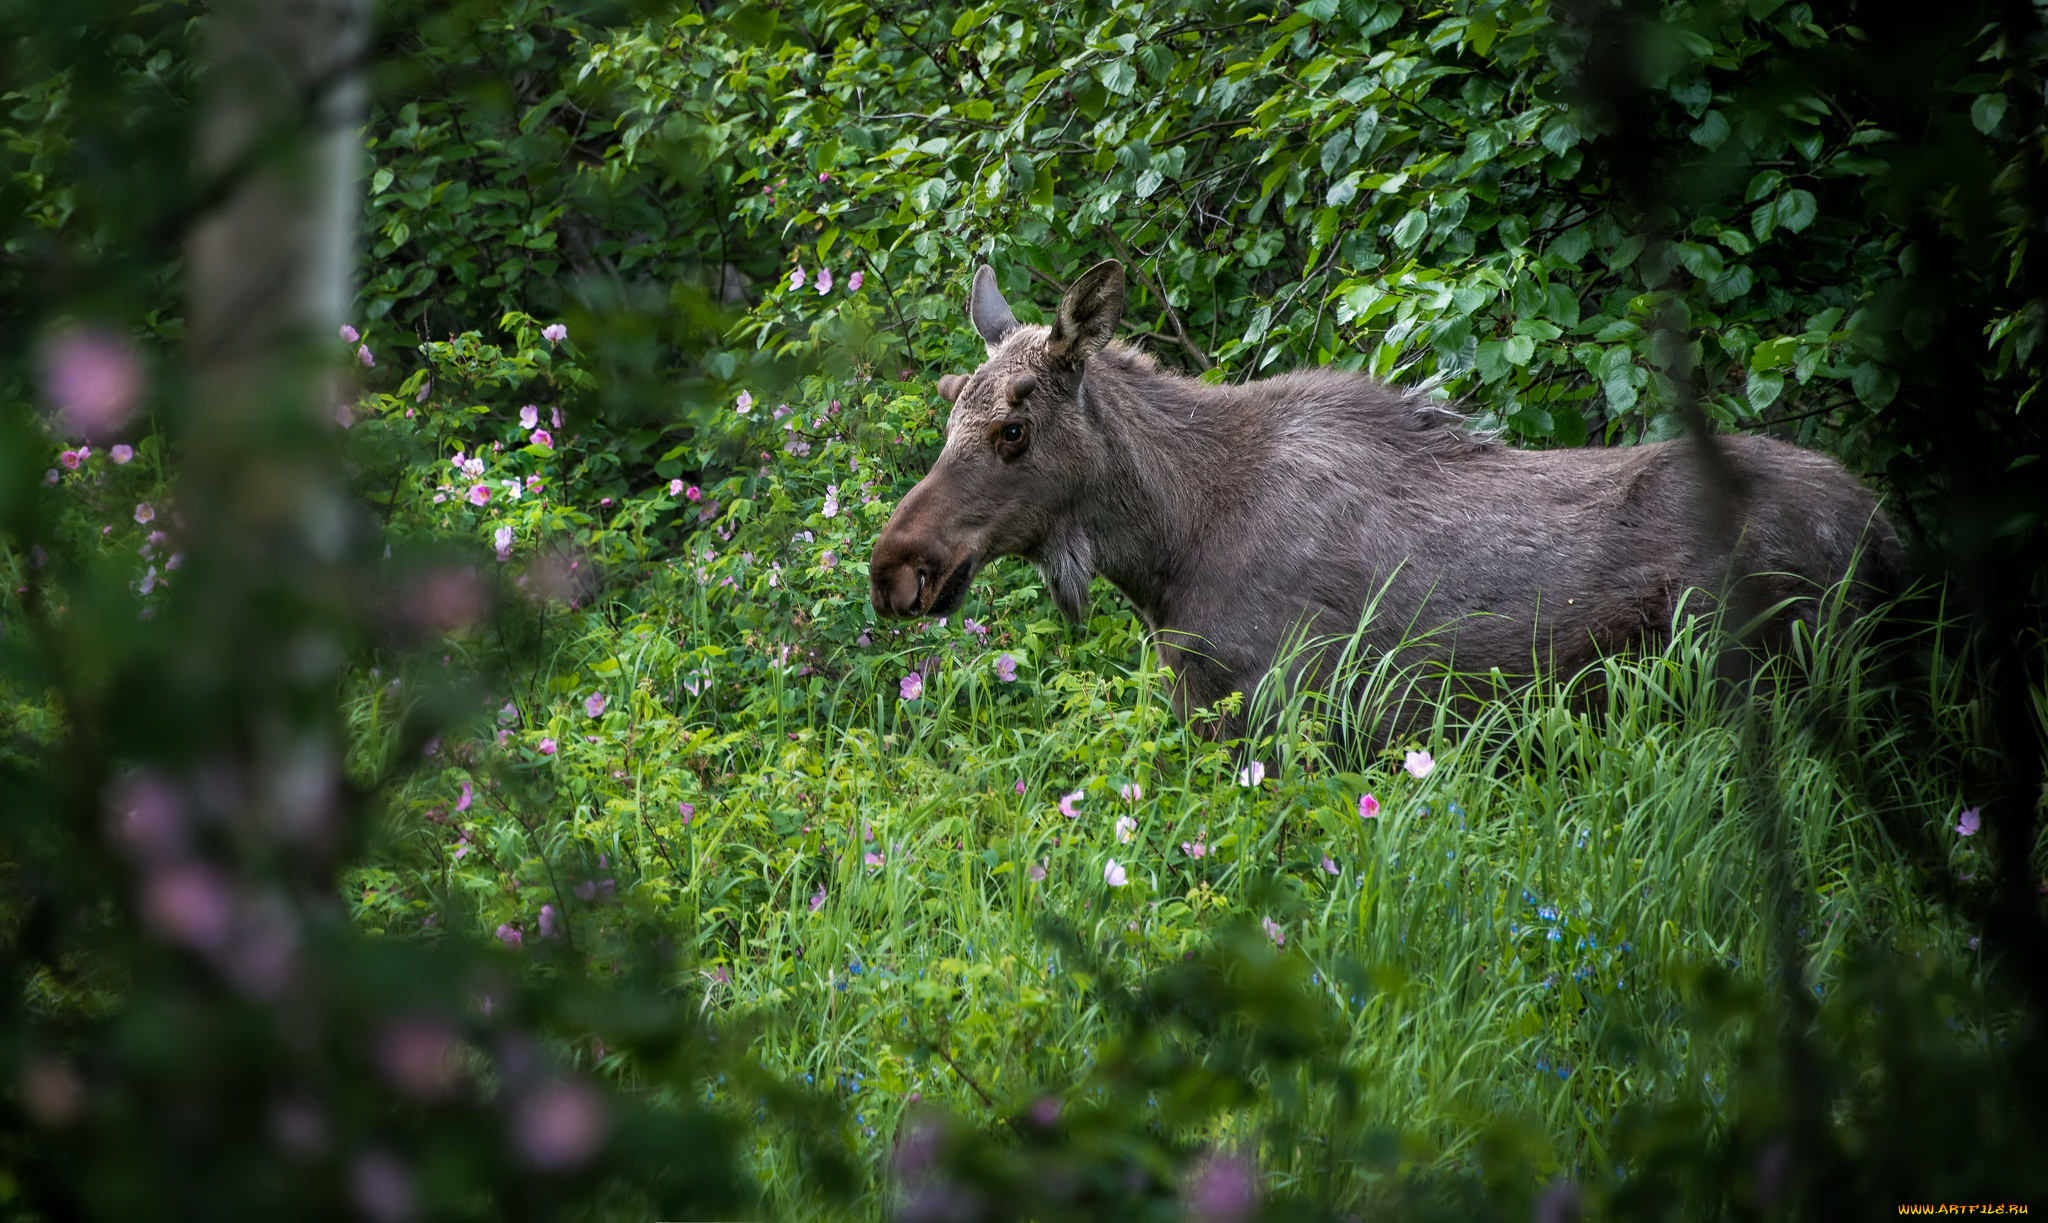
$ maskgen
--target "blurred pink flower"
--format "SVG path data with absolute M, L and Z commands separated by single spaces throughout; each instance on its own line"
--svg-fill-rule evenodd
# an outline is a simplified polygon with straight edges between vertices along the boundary
M 818 175 L 818 181 L 822 183 L 830 180 L 831 176 L 828 171 L 821 171 Z
M 468 810 L 472 804 L 473 798 L 473 792 L 472 783 L 466 779 L 460 783 L 460 797 L 454 807 L 455 812 L 463 812 Z
M 214 867 L 198 863 L 179 863 L 150 874 L 144 882 L 141 908 L 144 925 L 160 938 L 203 952 L 222 951 L 231 932 L 235 903 L 228 879 Z
M 1405 753 L 1403 767 L 1413 777 L 1417 779 L 1425 778 L 1434 768 L 1433 758 L 1427 750 L 1409 751 Z
M 527 404 L 521 408 L 519 416 L 520 427 L 524 430 L 531 430 L 537 428 L 539 421 L 539 416 L 537 406 L 533 404 Z
M 1377 818 L 1381 812 L 1382 806 L 1377 797 L 1369 792 L 1361 796 L 1358 803 L 1358 811 L 1361 819 L 1370 819 Z
M 66 449 L 60 453 L 60 463 L 66 470 L 77 470 L 84 458 L 78 450 Z
M 564 420 L 563 415 L 559 405 L 555 405 L 550 408 L 551 422 L 555 428 L 562 428 Z
M 518 929 L 508 924 L 502 924 L 495 930 L 495 936 L 508 947 L 516 950 L 521 948 L 523 944 L 523 936 Z
M 134 521 L 140 524 L 146 524 L 152 522 L 155 517 L 155 510 L 150 502 L 145 501 L 138 504 L 135 509 L 133 515 Z
M 529 438 L 530 444 L 546 449 L 553 449 L 553 439 L 551 433 L 544 429 L 534 429 Z
M 1029 879 L 1034 882 L 1043 881 L 1047 875 L 1048 860 L 1042 860 L 1031 866 L 1028 872 Z
M 750 412 L 754 401 L 749 391 L 742 390 L 737 397 L 735 411 L 741 414 L 746 414 Z
M 1238 773 L 1238 784 L 1243 787 L 1256 787 L 1263 783 L 1266 775 L 1266 768 L 1262 762 L 1255 761 Z
M 701 501 L 702 497 L 702 493 L 699 487 L 692 485 L 685 490 L 683 495 L 688 501 L 695 502 Z
M 400 1159 L 385 1151 L 373 1150 L 358 1156 L 350 1167 L 350 1190 L 353 1201 L 359 1212 L 372 1223 L 402 1223 L 415 1215 L 416 1206 L 411 1177 Z
M 184 855 L 187 842 L 187 820 L 183 797 L 177 788 L 157 773 L 141 772 L 116 783 L 107 797 L 111 816 L 108 832 L 117 847 L 142 863 L 161 862 Z
M 829 269 L 821 267 L 817 274 L 815 285 L 815 289 L 818 294 L 823 295 L 830 292 L 834 283 L 832 274 Z
M 679 803 L 679 813 L 681 825 L 687 828 L 693 820 L 696 809 L 692 803 L 685 801 Z
M 504 562 L 509 561 L 514 541 L 514 528 L 509 525 L 502 525 L 494 531 L 494 542 L 497 560 Z
M 107 328 L 81 326 L 53 336 L 44 341 L 40 352 L 44 395 L 59 417 L 62 433 L 97 439 L 122 427 L 133 413 L 142 390 L 142 369 L 136 352 L 123 336 Z
M 590 694 L 583 703 L 587 715 L 592 718 L 599 718 L 605 710 L 607 703 L 607 697 L 603 692 L 599 691 Z
M 1257 1205 L 1258 1187 L 1253 1168 L 1243 1156 L 1211 1153 L 1198 1162 L 1189 1172 L 1182 1191 L 1187 1217 L 1192 1223 L 1238 1223 L 1253 1216 Z
M 1135 782 L 1120 784 L 1119 795 L 1125 802 L 1133 802 L 1142 801 L 1144 793 L 1140 784 Z
M 594 1090 L 579 1082 L 557 1080 L 545 1084 L 526 1095 L 514 1108 L 513 1125 L 514 1147 L 526 1163 L 539 1171 L 558 1171 L 576 1168 L 588 1162 L 601 1148 L 609 1134 L 610 1122 L 604 1103 Z
M 1121 816 L 1114 823 L 1114 834 L 1119 843 L 1128 843 L 1132 841 L 1136 828 L 1136 822 L 1134 818 L 1129 816 Z
M 375 367 L 376 363 L 373 355 L 366 343 L 358 346 L 357 356 L 360 363 L 366 367 Z
M 1340 869 L 1331 857 L 1324 855 L 1321 860 L 1322 869 L 1327 873 L 1334 876 L 1340 874 Z
M 827 900 L 827 892 L 824 885 L 820 884 L 817 890 L 811 897 L 809 901 L 809 911 L 815 913 L 821 910 Z
M 1285 938 L 1282 928 L 1269 915 L 1261 918 L 1261 928 L 1269 939 L 1278 946 L 1284 946 Z
M 858 292 L 862 286 L 864 276 L 862 271 L 857 270 L 849 277 L 847 288 L 849 292 Z
M 1120 888 L 1126 886 L 1128 881 L 1126 869 L 1113 858 L 1107 860 L 1103 873 L 1106 884 L 1114 888 Z
M 555 937 L 559 935 L 557 919 L 557 912 L 552 904 L 544 904 L 541 908 L 538 921 L 538 933 L 543 937 Z
M 996 665 L 996 674 L 999 682 L 1013 682 L 1017 679 L 1016 668 L 1016 659 L 1010 654 L 1006 652 L 999 655 Z
M 1208 851 L 1205 843 L 1199 841 L 1191 842 L 1183 842 L 1180 846 L 1189 857 L 1199 859 L 1205 857 Z
M 568 334 L 565 324 L 555 323 L 544 327 L 541 334 L 548 342 L 558 344 L 566 340 Z
M 1076 791 L 1063 794 L 1058 803 L 1058 809 L 1062 815 L 1070 819 L 1078 818 L 1079 814 L 1073 805 L 1079 800 L 1083 798 L 1084 791 Z
M 40 1055 L 32 1059 L 23 1067 L 19 1095 L 23 1110 L 36 1123 L 48 1128 L 62 1127 L 74 1120 L 82 1109 L 85 1092 L 79 1077 L 65 1061 Z
M 923 693 L 923 682 L 920 673 L 913 670 L 899 681 L 899 695 L 902 700 L 909 701 L 920 699 Z
M 1015 782 L 1014 789 L 1017 794 L 1022 795 L 1026 792 L 1026 784 L 1021 778 Z
M 868 851 L 864 853 L 863 860 L 868 867 L 880 867 L 884 865 L 884 855 L 878 852 Z
M 538 745 L 539 752 L 543 755 L 551 756 L 556 754 L 557 748 L 557 742 L 552 738 L 543 738 Z
M 133 460 L 134 454 L 133 448 L 126 444 L 115 444 L 110 449 L 109 453 L 112 461 L 118 465 L 125 465 Z
M 793 270 L 790 277 L 789 286 L 790 290 L 798 290 L 802 288 L 806 279 L 806 275 L 800 263 Z
M 473 567 L 448 567 L 431 569 L 418 574 L 405 590 L 404 612 L 412 622 L 427 631 L 446 632 L 471 624 L 481 617 L 485 609 L 486 593 Z
M 382 1076 L 403 1094 L 418 1100 L 439 1100 L 453 1093 L 461 1072 L 461 1052 L 456 1032 L 445 1022 L 429 1017 L 404 1017 L 387 1022 L 377 1034 L 373 1057 Z
M 47 470 L 43 481 L 45 485 L 56 485 L 59 481 L 60 477 L 58 469 L 53 468 Z
M 360 339 L 360 333 L 352 325 L 344 324 L 339 327 L 339 336 L 347 343 L 357 343 Z
M 1955 830 L 1959 835 L 1967 837 L 1976 835 L 1980 830 L 1981 825 L 1980 812 L 1978 808 L 1972 807 L 1961 811 Z
M 487 485 L 480 483 L 473 486 L 469 491 L 466 498 L 470 504 L 480 507 L 488 503 L 491 497 L 491 491 Z
M 668 494 L 672 497 L 680 497 L 684 495 L 685 485 L 681 479 L 677 478 L 670 481 L 668 485 Z

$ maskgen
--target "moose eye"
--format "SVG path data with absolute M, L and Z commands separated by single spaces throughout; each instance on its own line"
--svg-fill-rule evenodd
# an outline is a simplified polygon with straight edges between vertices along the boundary
M 1013 461 L 1022 455 L 1029 447 L 1029 422 L 1021 420 L 1007 420 L 999 423 L 991 435 L 998 454 L 1005 462 Z

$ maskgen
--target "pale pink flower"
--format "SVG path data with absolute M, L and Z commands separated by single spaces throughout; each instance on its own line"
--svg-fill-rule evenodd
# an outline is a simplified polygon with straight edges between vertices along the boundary
M 529 440 L 532 445 L 546 449 L 552 449 L 553 445 L 552 435 L 546 429 L 536 429 L 531 434 Z
M 680 824 L 685 827 L 689 826 L 693 821 L 696 809 L 692 803 L 683 800 L 679 805 Z
M 1016 661 L 1013 656 L 1006 652 L 1000 655 L 996 664 L 996 674 L 999 681 L 1004 682 L 1013 682 L 1017 679 L 1016 668 Z
M 837 494 L 838 485 L 828 485 L 821 510 L 823 516 L 829 518 L 836 517 L 840 510 L 840 506 Z
M 1103 874 L 1106 883 L 1111 887 L 1120 888 L 1126 886 L 1128 881 L 1126 869 L 1113 858 L 1106 861 Z
M 543 755 L 551 756 L 557 753 L 557 742 L 552 738 L 543 738 L 538 745 L 538 750 Z
M 849 292 L 855 292 L 859 291 L 862 285 L 864 278 L 863 271 L 857 270 L 849 277 L 847 288 Z
M 533 430 L 538 426 L 539 420 L 537 405 L 527 404 L 521 408 L 519 416 L 520 427 L 524 430 Z
M 58 469 L 53 468 L 46 470 L 44 481 L 44 485 L 55 485 L 59 482 L 60 476 Z
M 339 327 L 339 336 L 347 343 L 357 343 L 360 339 L 360 333 L 352 325 L 344 324 Z
M 556 428 L 562 428 L 564 421 L 563 415 L 559 405 L 551 406 L 550 412 L 552 425 Z
M 521 948 L 523 944 L 523 936 L 518 929 L 508 924 L 502 924 L 495 930 L 495 936 L 508 947 L 516 950 Z
M 558 344 L 566 340 L 568 334 L 565 324 L 555 323 L 544 327 L 541 334 L 548 342 Z
M 372 353 L 366 343 L 358 346 L 356 355 L 360 363 L 366 367 L 375 367 L 376 362 Z
M 66 470 L 77 470 L 83 461 L 83 457 L 78 450 L 66 449 L 60 453 L 60 463 Z
M 1261 919 L 1261 928 L 1270 940 L 1277 946 L 1284 946 L 1285 938 L 1283 928 L 1268 915 Z
M 607 704 L 607 699 L 604 693 L 600 691 L 591 693 L 584 702 L 584 707 L 588 716 L 592 718 L 599 718 L 603 713 Z
M 1138 783 L 1133 782 L 1120 785 L 1118 794 L 1125 802 L 1134 802 L 1141 801 L 1143 797 L 1142 786 Z
M 878 852 L 870 851 L 864 853 L 863 862 L 870 867 L 881 867 L 884 863 L 884 855 Z
M 1199 859 L 1207 855 L 1208 849 L 1204 842 L 1199 841 L 1189 842 L 1184 841 L 1181 845 L 1183 852 L 1192 858 Z
M 497 560 L 504 562 L 509 561 L 514 541 L 514 528 L 509 525 L 504 525 L 497 528 L 494 534 L 494 541 Z
M 466 498 L 470 504 L 481 507 L 489 501 L 491 496 L 491 491 L 487 485 L 479 483 L 473 486 L 469 491 Z
M 1082 799 L 1084 791 L 1075 791 L 1063 795 L 1058 803 L 1058 809 L 1062 815 L 1070 819 L 1078 818 L 1079 814 L 1074 805 L 1078 800 Z
M 403 1094 L 419 1100 L 438 1100 L 446 1097 L 456 1088 L 461 1072 L 461 1052 L 456 1032 L 445 1023 L 436 1019 L 415 1016 L 388 1021 L 377 1034 L 373 1057 L 384 1078 Z
M 793 269 L 790 277 L 789 286 L 790 290 L 800 290 L 804 285 L 806 278 L 804 270 L 800 264 Z
M 1254 1170 L 1243 1156 L 1212 1153 L 1200 1161 L 1189 1173 L 1183 1188 L 1186 1217 L 1194 1223 L 1239 1223 L 1253 1216 L 1257 1209 L 1258 1187 Z
M 682 493 L 686 500 L 693 502 L 701 501 L 702 497 L 701 489 L 697 486 L 691 485 Z
M 1028 872 L 1029 879 L 1034 882 L 1043 881 L 1047 875 L 1047 868 L 1049 860 L 1041 860 L 1041 862 L 1032 865 Z
M 65 331 L 44 341 L 41 354 L 44 395 L 59 416 L 63 433 L 95 439 L 119 429 L 131 417 L 142 390 L 142 369 L 134 349 L 123 336 L 106 328 L 86 327 Z
M 1116 839 L 1121 843 L 1130 843 L 1134 836 L 1136 828 L 1136 822 L 1134 818 L 1129 816 L 1122 816 L 1115 821 L 1114 832 Z
M 914 670 L 899 681 L 899 698 L 906 701 L 919 700 L 923 693 L 923 682 L 920 673 Z
M 742 390 L 736 400 L 736 412 L 743 415 L 750 412 L 754 401 L 749 391 Z
M 126 444 L 115 444 L 110 449 L 109 453 L 112 461 L 118 465 L 125 465 L 133 460 L 134 454 L 133 448 Z
M 463 812 L 468 810 L 472 804 L 473 798 L 473 790 L 472 783 L 466 779 L 460 783 L 460 796 L 454 808 L 455 812 Z
M 818 294 L 823 295 L 829 293 L 833 286 L 833 276 L 829 269 L 821 267 L 817 275 L 815 283 L 815 289 Z
M 1021 796 L 1026 793 L 1026 784 L 1021 778 L 1015 782 L 1014 788 L 1016 793 Z
M 1243 787 L 1256 787 L 1263 783 L 1266 775 L 1266 769 L 1262 762 L 1254 761 L 1246 768 L 1239 771 L 1238 778 L 1238 784 Z
M 672 497 L 680 497 L 684 495 L 686 484 L 679 478 L 670 480 L 668 487 L 668 494 Z
M 1955 830 L 1959 835 L 1967 837 L 1976 835 L 1980 830 L 1981 825 L 1980 812 L 1978 808 L 1972 807 L 1961 811 Z
M 155 510 L 150 502 L 145 501 L 138 504 L 133 512 L 134 521 L 140 524 L 147 524 L 155 519 Z
M 1382 806 L 1377 797 L 1369 792 L 1360 797 L 1358 804 L 1358 811 L 1361 819 L 1370 819 L 1377 818 L 1381 812 Z
M 817 890 L 811 897 L 809 903 L 809 910 L 814 913 L 822 909 L 827 900 L 827 892 L 824 885 L 820 884 Z
M 1327 873 L 1334 876 L 1340 874 L 1340 869 L 1331 857 L 1324 855 L 1321 860 L 1322 869 Z
M 589 1087 L 579 1082 L 553 1081 L 526 1095 L 515 1107 L 512 1121 L 515 1148 L 527 1164 L 540 1171 L 562 1171 L 586 1164 L 603 1147 L 612 1123 L 601 1098 Z
M 1435 766 L 1433 758 L 1427 750 L 1405 752 L 1403 768 L 1414 778 L 1421 779 L 1429 775 Z
M 415 397 L 416 403 L 425 403 L 431 396 L 434 385 L 434 381 L 430 379 L 422 383 Z M 413 416 L 412 410 L 408 409 L 406 414 L 409 419 Z

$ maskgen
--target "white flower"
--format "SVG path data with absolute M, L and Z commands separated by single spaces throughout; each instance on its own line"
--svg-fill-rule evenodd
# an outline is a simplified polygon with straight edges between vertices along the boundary
M 1238 778 L 1238 785 L 1245 787 L 1255 787 L 1261 785 L 1267 772 L 1262 762 L 1254 761 L 1246 768 L 1239 771 Z

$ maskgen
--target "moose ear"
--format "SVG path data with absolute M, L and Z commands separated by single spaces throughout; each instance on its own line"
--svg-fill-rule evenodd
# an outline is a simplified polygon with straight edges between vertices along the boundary
M 974 328 L 992 351 L 1018 326 L 1016 318 L 997 288 L 995 276 L 990 266 L 982 265 L 973 278 L 969 301 L 969 316 Z
M 938 380 L 936 388 L 939 395 L 949 403 L 956 403 L 961 391 L 968 380 L 967 376 L 955 374 L 946 374 Z
M 1125 284 L 1122 263 L 1112 259 L 1094 265 L 1071 285 L 1061 300 L 1046 346 L 1047 354 L 1054 359 L 1078 365 L 1094 355 L 1109 343 L 1121 318 L 1125 302 Z

